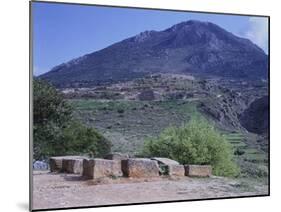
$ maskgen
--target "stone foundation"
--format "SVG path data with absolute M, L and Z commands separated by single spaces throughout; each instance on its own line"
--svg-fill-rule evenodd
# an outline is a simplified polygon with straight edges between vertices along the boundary
M 128 158 L 128 155 L 117 153 L 113 153 L 104 157 L 109 159 L 88 159 L 87 157 L 77 156 L 70 156 L 50 157 L 50 168 L 51 172 L 62 172 L 78 174 L 82 175 L 90 179 L 94 179 L 106 177 L 121 177 L 121 176 L 138 178 L 157 177 L 160 175 L 178 176 L 201 177 L 208 177 L 212 175 L 212 167 L 209 165 L 181 165 L 176 161 L 172 160 L 168 158 L 154 158 L 150 159 L 146 158 Z

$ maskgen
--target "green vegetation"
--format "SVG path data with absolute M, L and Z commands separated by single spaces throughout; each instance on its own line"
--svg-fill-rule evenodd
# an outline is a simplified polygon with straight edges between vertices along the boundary
M 145 142 L 143 153 L 144 155 L 149 156 L 167 157 L 178 161 L 182 164 L 208 164 L 212 165 L 214 174 L 224 176 L 237 176 L 239 173 L 239 169 L 233 160 L 233 154 L 231 146 L 228 143 L 213 127 L 205 121 L 201 120 L 192 120 L 186 125 L 178 128 L 172 127 L 165 129 L 158 137 L 150 139 Z
M 267 177 L 268 175 L 267 155 L 263 151 L 256 148 L 251 147 L 245 143 L 245 135 L 244 135 L 240 133 L 234 132 L 232 133 L 225 133 L 224 136 L 227 141 L 231 144 L 233 149 L 234 149 L 235 159 L 238 163 L 241 168 L 241 177 L 247 177 L 256 178 Z
M 197 107 L 197 103 L 195 102 L 188 102 L 180 100 L 168 100 L 166 101 L 162 101 L 156 104 L 159 105 L 157 106 L 164 108 L 162 109 L 173 111 L 180 115 L 185 116 L 189 115 L 187 116 L 191 119 L 198 119 L 202 118 L 202 116 L 199 111 L 198 113 Z
M 75 100 L 69 100 L 70 104 L 71 105 L 77 110 L 83 111 L 88 110 L 93 110 L 91 111 L 98 110 L 106 110 L 110 111 L 127 110 L 131 109 L 139 105 L 138 103 L 130 101 L 117 101 L 119 100 L 103 101 L 92 100 L 82 99 L 79 99 Z
M 64 136 L 64 141 L 67 141 L 66 150 L 65 152 L 68 154 L 87 154 L 92 157 L 102 157 L 110 152 L 111 145 L 112 144 L 93 128 L 88 128 L 76 121 L 72 121 L 67 128 L 65 128 L 63 132 Z
M 156 136 L 169 126 L 176 126 L 178 127 L 194 118 L 202 118 L 202 114 L 197 109 L 197 101 L 175 100 L 143 101 L 133 100 L 110 100 L 88 99 L 69 99 L 68 102 L 74 109 L 74 117 L 89 127 L 95 127 L 107 137 L 113 143 L 112 150 L 113 151 L 129 153 L 133 155 L 139 153 L 143 146 L 143 143 L 146 138 L 152 136 Z
M 72 154 L 90 154 L 96 156 L 100 156 L 109 152 L 111 144 L 100 134 L 92 128 L 88 128 L 73 119 L 71 106 L 64 100 L 59 92 L 47 83 L 39 80 L 33 80 L 33 94 L 34 98 L 33 103 L 33 121 L 34 159 L 38 160 L 47 158 L 53 156 Z
M 74 116 L 88 126 L 96 127 L 108 137 L 113 145 L 112 147 L 113 151 L 123 152 L 145 156 L 157 156 L 152 154 L 142 155 L 143 143 L 148 137 L 154 137 L 146 142 L 145 149 L 147 150 L 147 144 L 153 139 L 153 154 L 155 151 L 158 155 L 170 157 L 173 153 L 167 154 L 160 151 L 169 151 L 169 147 L 162 145 L 160 141 L 155 143 L 154 141 L 160 140 L 169 133 L 178 135 L 178 131 L 174 132 L 172 129 L 184 128 L 189 126 L 180 127 L 185 123 L 187 123 L 191 120 L 200 120 L 204 118 L 197 106 L 198 101 L 174 100 L 150 101 L 110 100 L 77 99 L 67 100 L 75 111 Z M 225 142 L 231 158 L 224 163 L 231 164 L 229 168 L 222 168 L 228 170 L 232 169 L 235 171 L 227 171 L 222 174 L 214 169 L 214 174 L 235 176 L 238 172 L 240 177 L 260 178 L 267 175 L 267 154 L 254 145 L 255 139 L 240 131 L 234 132 L 224 131 L 220 131 L 220 133 L 216 132 L 221 137 L 215 140 L 214 145 L 220 145 L 225 146 Z M 168 144 L 176 140 L 181 141 L 179 137 L 168 140 Z M 202 161 L 198 156 L 198 162 L 203 164 L 208 162 Z M 233 160 L 239 167 L 240 173 L 235 164 L 233 166 Z M 177 142 L 180 147 L 186 144 L 184 144 Z M 197 132 L 199 135 L 201 131 L 199 128 Z M 203 130 L 205 134 L 210 132 Z M 177 155 L 173 159 L 178 160 Z M 175 150 L 173 154 L 178 155 Z M 211 119 L 208 123 L 213 123 Z M 171 132 L 166 132 L 169 128 Z M 203 157 L 205 153 L 203 150 Z M 201 154 L 197 154 L 201 157 Z

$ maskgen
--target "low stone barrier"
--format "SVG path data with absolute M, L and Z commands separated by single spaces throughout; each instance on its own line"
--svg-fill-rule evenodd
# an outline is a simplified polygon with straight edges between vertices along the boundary
M 145 177 L 155 177 L 159 176 L 159 167 L 157 162 L 153 160 L 149 159 L 141 158 L 128 158 L 130 159 L 122 160 L 121 163 L 122 169 L 124 176 L 129 177 L 134 177 L 138 178 Z
M 209 165 L 186 165 L 184 166 L 185 168 L 185 174 L 186 176 L 195 177 L 210 177 L 212 174 L 212 167 Z
M 98 159 L 84 159 L 83 162 L 83 176 L 84 176 L 90 179 L 95 179 L 105 177 L 113 177 L 113 176 L 117 177 L 121 177 L 123 174 L 121 168 L 121 161 L 116 160 Z
M 212 175 L 212 167 L 209 165 L 181 165 L 176 161 L 166 158 L 155 157 L 150 159 L 146 158 L 128 158 L 128 155 L 123 154 L 119 153 L 113 153 L 104 157 L 108 159 L 90 159 L 86 157 L 78 156 L 68 156 L 50 157 L 50 168 L 51 172 L 64 172 L 78 174 L 82 175 L 90 179 L 95 179 L 105 177 L 119 177 L 123 176 L 128 177 L 142 178 L 149 177 L 156 177 L 160 175 L 178 176 L 201 177 L 208 177 Z

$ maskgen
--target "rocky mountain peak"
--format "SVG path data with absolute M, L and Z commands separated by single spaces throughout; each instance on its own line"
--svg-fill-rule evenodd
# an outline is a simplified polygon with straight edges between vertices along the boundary
M 216 24 L 194 20 L 189 20 L 174 25 L 167 29 L 162 31 L 144 31 L 137 35 L 119 42 L 100 50 L 58 66 L 40 77 L 47 80 L 60 87 L 71 86 L 72 83 L 79 84 L 89 83 L 94 85 L 112 82 L 126 81 L 154 73 L 183 73 L 205 76 L 215 76 L 247 80 L 256 79 L 267 79 L 268 59 L 263 50 L 247 39 L 239 37 L 227 31 Z

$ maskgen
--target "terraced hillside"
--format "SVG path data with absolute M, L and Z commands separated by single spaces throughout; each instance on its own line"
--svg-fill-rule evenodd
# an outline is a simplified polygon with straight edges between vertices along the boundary
M 124 152 L 132 154 L 136 154 L 141 148 L 145 137 L 158 135 L 161 131 L 170 126 L 179 126 L 187 122 L 192 118 L 201 116 L 196 107 L 196 102 L 177 101 L 173 100 L 165 101 L 110 101 L 88 100 L 78 99 L 80 100 L 70 100 L 72 104 L 76 109 L 76 117 L 89 126 L 95 127 L 107 137 L 113 144 L 112 151 Z
M 262 150 L 260 146 L 257 141 L 258 140 L 258 136 L 254 134 L 246 133 L 233 132 L 229 133 L 224 134 L 225 137 L 233 147 L 235 158 L 241 169 L 241 177 L 245 177 L 264 178 L 268 176 L 268 156 L 267 151 Z
M 197 79 L 191 76 L 175 74 L 159 74 L 126 82 L 89 88 L 63 89 L 62 91 L 75 110 L 74 116 L 88 126 L 96 128 L 112 142 L 112 151 L 128 153 L 131 155 L 137 155 L 141 152 L 144 142 L 148 137 L 157 136 L 166 128 L 172 126 L 180 126 L 187 123 L 192 119 L 204 119 L 215 126 L 225 137 L 232 146 L 235 159 L 239 165 L 241 170 L 241 177 L 265 178 L 268 174 L 268 156 L 267 151 L 268 140 L 266 134 L 257 134 L 249 132 L 241 125 L 240 118 L 241 114 L 246 111 L 249 105 L 253 105 L 256 99 L 260 98 L 267 93 L 266 83 L 256 83 L 253 85 L 246 84 L 240 81 L 232 81 L 228 83 L 224 80 L 217 79 L 207 80 Z M 259 86 L 259 92 L 256 92 L 256 86 Z

